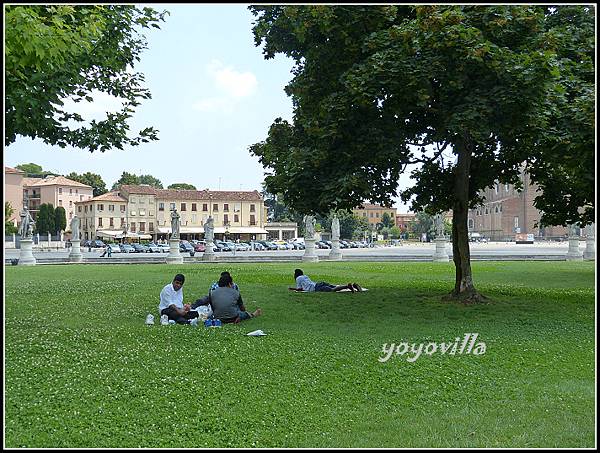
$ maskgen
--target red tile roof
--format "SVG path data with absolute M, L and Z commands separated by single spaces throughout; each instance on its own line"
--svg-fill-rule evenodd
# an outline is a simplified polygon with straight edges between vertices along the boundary
M 192 200 L 221 201 L 262 201 L 264 197 L 257 191 L 221 191 L 199 190 L 167 189 L 158 189 L 150 186 L 128 185 L 122 185 L 120 191 L 129 194 L 155 195 L 157 199 L 172 200 Z

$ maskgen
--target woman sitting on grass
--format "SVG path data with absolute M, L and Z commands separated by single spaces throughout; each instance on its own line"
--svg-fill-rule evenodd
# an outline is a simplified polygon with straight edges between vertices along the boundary
M 333 285 L 329 283 L 321 281 L 316 283 L 311 280 L 308 276 L 304 275 L 302 269 L 295 269 L 294 276 L 296 283 L 296 288 L 290 287 L 289 290 L 296 291 L 319 292 L 335 292 L 347 289 L 353 292 L 358 291 L 362 291 L 362 287 L 356 283 L 349 283 L 346 285 Z

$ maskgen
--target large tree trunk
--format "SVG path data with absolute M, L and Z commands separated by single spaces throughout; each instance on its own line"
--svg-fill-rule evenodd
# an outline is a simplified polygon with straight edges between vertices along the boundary
M 470 253 L 468 237 L 468 219 L 469 185 L 470 166 L 473 147 L 470 137 L 466 134 L 462 146 L 457 146 L 458 161 L 455 169 L 452 232 L 453 260 L 455 264 L 456 271 L 455 288 L 448 296 L 449 299 L 456 300 L 466 303 L 474 303 L 483 302 L 486 298 L 477 292 L 473 283 L 470 261 Z

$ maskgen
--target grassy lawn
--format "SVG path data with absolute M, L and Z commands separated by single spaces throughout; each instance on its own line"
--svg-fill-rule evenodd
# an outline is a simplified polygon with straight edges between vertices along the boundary
M 595 447 L 594 262 L 473 262 L 476 287 L 493 301 L 476 307 L 442 303 L 439 298 L 454 286 L 453 263 L 320 263 L 304 263 L 161 265 L 90 265 L 5 267 L 5 447 L 539 447 Z M 265 316 L 219 329 L 185 326 L 144 326 L 147 313 L 157 314 L 158 294 L 177 272 L 185 273 L 184 300 L 190 302 L 207 293 L 208 286 L 227 268 L 232 274 L 250 311 L 260 306 Z M 412 363 L 397 354 L 380 363 L 383 344 L 447 342 L 474 332 L 486 345 L 485 355 L 425 353 Z M 300 266 L 312 279 L 340 283 L 356 281 L 371 290 L 360 294 L 296 294 L 286 289 L 293 284 L 293 268 Z M 251 338 L 243 334 L 258 328 L 269 335 Z

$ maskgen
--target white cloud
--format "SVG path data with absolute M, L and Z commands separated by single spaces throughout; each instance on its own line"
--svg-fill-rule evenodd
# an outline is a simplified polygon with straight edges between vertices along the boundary
M 258 82 L 255 76 L 252 72 L 241 72 L 237 71 L 231 66 L 226 67 L 223 63 L 218 60 L 212 60 L 207 66 L 206 70 L 212 82 L 212 93 L 216 93 L 219 95 L 202 98 L 193 104 L 193 109 L 201 111 L 219 111 L 231 114 L 240 100 L 256 94 Z
M 84 99 L 76 104 L 71 98 L 63 99 L 64 105 L 58 107 L 67 112 L 80 114 L 85 121 L 84 125 L 93 120 L 99 121 L 107 119 L 106 112 L 115 112 L 122 109 L 122 99 L 117 98 L 109 94 L 95 90 L 92 90 L 89 95 L 93 98 L 93 102 L 89 102 Z M 82 123 L 78 123 L 74 121 L 70 121 L 66 124 L 70 126 L 75 126 L 79 127 Z

